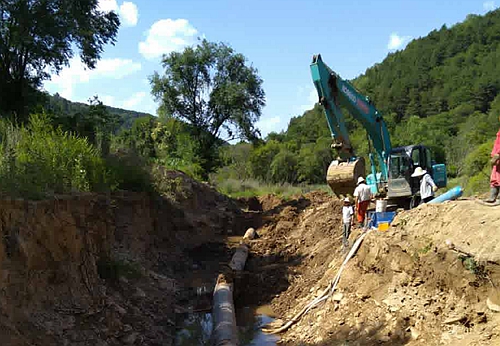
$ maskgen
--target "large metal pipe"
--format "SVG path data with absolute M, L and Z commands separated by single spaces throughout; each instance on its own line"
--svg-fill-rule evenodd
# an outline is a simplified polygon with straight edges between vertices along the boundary
M 453 200 L 458 198 L 463 195 L 463 190 L 460 186 L 456 186 L 456 187 L 437 197 L 428 202 L 430 204 L 435 204 L 444 202 L 448 200 Z
M 233 288 L 232 277 L 234 274 L 243 270 L 247 259 L 249 250 L 247 246 L 242 243 L 237 249 L 229 265 L 231 270 L 229 282 L 225 281 L 229 278 L 222 274 L 218 278 L 217 283 L 214 290 L 212 315 L 214 323 L 213 338 L 215 346 L 239 346 L 238 332 L 236 322 L 236 318 L 233 297 Z
M 217 284 L 214 291 L 213 302 L 213 312 L 212 312 L 214 324 L 213 334 L 214 346 L 237 346 L 239 343 L 236 322 L 235 310 L 234 307 L 232 289 L 232 284 L 223 282 Z

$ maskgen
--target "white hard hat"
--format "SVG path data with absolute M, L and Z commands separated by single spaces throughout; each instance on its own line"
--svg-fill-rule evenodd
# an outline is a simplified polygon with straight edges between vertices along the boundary
M 360 176 L 359 178 L 358 176 L 357 184 L 359 184 L 365 181 L 365 179 L 364 178 Z
M 412 177 L 419 177 L 424 175 L 428 172 L 420 167 L 417 167 L 414 172 L 411 176 Z
M 351 201 L 349 197 L 346 197 L 344 200 L 344 202 L 346 202 L 350 203 Z

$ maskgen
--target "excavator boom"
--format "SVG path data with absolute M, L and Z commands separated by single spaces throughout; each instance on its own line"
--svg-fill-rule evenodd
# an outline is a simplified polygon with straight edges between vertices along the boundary
M 342 108 L 347 109 L 351 115 L 361 123 L 366 130 L 376 152 L 380 168 L 380 179 L 377 179 L 375 159 L 370 153 L 372 181 L 368 181 L 372 187 L 372 192 L 377 192 L 380 180 L 387 181 L 388 177 L 387 163 L 392 148 L 388 130 L 382 116 L 373 105 L 369 99 L 357 91 L 348 81 L 344 80 L 327 66 L 322 60 L 320 55 L 315 55 L 310 67 L 313 81 L 319 97 L 319 102 L 324 108 L 326 117 L 332 136 L 333 142 L 332 147 L 337 149 L 338 158 L 330 164 L 327 174 L 327 182 L 334 192 L 339 195 L 351 194 L 354 189 L 358 177 L 365 175 L 365 164 L 363 159 L 356 156 L 350 141 Z

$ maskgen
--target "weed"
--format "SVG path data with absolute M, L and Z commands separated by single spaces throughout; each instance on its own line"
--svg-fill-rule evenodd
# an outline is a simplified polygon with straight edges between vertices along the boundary
M 27 126 L 17 126 L 3 119 L 0 124 L 0 191 L 16 197 L 39 199 L 55 194 L 69 193 L 77 191 L 98 191 L 106 189 L 109 185 L 108 172 L 99 151 L 92 146 L 85 138 L 80 138 L 70 133 L 52 127 L 46 115 L 42 114 L 36 114 L 31 116 Z
M 428 253 L 431 249 L 433 244 L 431 241 L 429 244 L 424 247 L 418 250 L 419 255 L 420 254 L 424 254 Z
M 477 281 L 476 283 L 486 282 L 489 278 L 488 273 L 484 265 L 483 265 L 476 261 L 473 257 L 467 256 L 459 256 L 459 258 L 462 262 L 463 265 L 465 269 L 469 271 L 476 276 Z

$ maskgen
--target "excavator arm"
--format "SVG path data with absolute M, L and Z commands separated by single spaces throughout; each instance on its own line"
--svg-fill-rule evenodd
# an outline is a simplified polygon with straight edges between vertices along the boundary
M 313 56 L 313 61 L 310 67 L 313 81 L 319 97 L 319 102 L 323 105 L 326 117 L 333 139 L 332 147 L 338 150 L 338 158 L 331 163 L 327 173 L 327 182 L 335 193 L 342 195 L 352 193 L 358 177 L 365 174 L 364 160 L 360 157 L 356 157 L 350 141 L 343 113 L 341 107 L 347 109 L 352 116 L 362 124 L 370 139 L 377 154 L 381 175 L 381 180 L 387 181 L 388 177 L 387 162 L 392 148 L 388 129 L 381 115 L 368 98 L 359 93 L 348 81 L 344 80 L 327 66 L 322 60 L 320 55 Z M 376 191 L 378 185 L 374 156 L 370 153 L 372 180 L 372 189 Z

